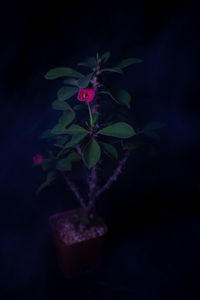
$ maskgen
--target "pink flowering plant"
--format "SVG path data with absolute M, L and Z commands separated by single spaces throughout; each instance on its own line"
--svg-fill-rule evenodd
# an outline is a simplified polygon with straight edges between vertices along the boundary
M 90 57 L 77 65 L 85 70 L 90 69 L 86 74 L 67 67 L 61 67 L 52 69 L 46 73 L 45 78 L 48 80 L 56 79 L 61 80 L 62 86 L 57 93 L 57 98 L 52 104 L 52 108 L 61 112 L 57 124 L 52 128 L 45 131 L 41 136 L 42 139 L 49 139 L 52 143 L 52 149 L 48 151 L 47 155 L 36 154 L 33 159 L 35 165 L 41 165 L 42 169 L 46 172 L 46 179 L 39 188 L 37 192 L 41 191 L 55 180 L 59 178 L 63 179 L 78 200 L 82 209 L 82 215 L 78 212 L 80 222 L 87 224 L 91 223 L 90 216 L 95 207 L 96 200 L 100 197 L 103 192 L 109 188 L 113 182 L 117 180 L 133 150 L 145 144 L 138 139 L 138 136 L 145 135 L 150 137 L 157 138 L 157 134 L 155 130 L 163 127 L 164 123 L 153 122 L 146 125 L 141 129 L 136 129 L 133 125 L 130 117 L 131 99 L 131 94 L 124 89 L 111 87 L 108 83 L 113 74 L 124 75 L 125 70 L 132 65 L 143 62 L 142 60 L 135 58 L 124 59 L 115 66 L 107 66 L 110 56 L 109 50 L 101 56 L 97 53 L 96 57 Z M 88 188 L 87 196 L 81 192 L 73 178 L 73 172 L 80 174 L 84 178 Z M 72 223 L 76 219 L 71 218 Z M 112 171 L 108 167 L 113 167 Z

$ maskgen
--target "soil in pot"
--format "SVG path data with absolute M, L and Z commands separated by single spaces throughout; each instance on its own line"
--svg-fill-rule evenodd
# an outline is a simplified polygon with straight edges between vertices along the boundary
M 93 226 L 86 228 L 79 226 L 78 228 L 68 220 L 70 216 L 75 216 L 76 210 L 73 210 L 60 213 L 50 217 L 50 223 L 52 230 L 54 243 L 55 243 L 58 259 L 59 264 L 66 278 L 70 278 L 82 275 L 83 274 L 92 271 L 98 267 L 101 261 L 102 251 L 102 243 L 105 235 L 107 231 L 107 227 L 104 223 Z

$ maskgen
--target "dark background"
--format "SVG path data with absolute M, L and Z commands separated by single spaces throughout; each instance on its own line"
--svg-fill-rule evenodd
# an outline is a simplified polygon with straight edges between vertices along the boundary
M 1 291 L 2 299 L 106 299 L 199 299 L 200 236 L 199 201 L 199 130 L 200 126 L 198 106 L 199 98 L 199 13 L 196 1 L 163 1 L 159 3 L 152 1 L 133 1 L 129 3 L 84 1 L 79 2 L 30 1 L 9 1 L 1 4 L 0 16 L 1 32 L 0 65 L 1 133 L 0 166 L 1 207 L 0 212 L 1 234 Z M 104 193 L 97 207 L 109 226 L 109 232 L 105 246 L 103 265 L 93 275 L 66 282 L 57 267 L 49 230 L 48 217 L 57 212 L 77 206 L 72 194 L 61 184 L 54 184 L 38 196 L 35 195 L 35 190 L 43 179 L 43 174 L 37 169 L 32 169 L 32 158 L 34 154 L 42 152 L 45 148 L 38 137 L 42 131 L 54 125 L 57 117 L 50 104 L 55 97 L 60 81 L 49 82 L 44 79 L 44 75 L 51 67 L 62 66 L 76 67 L 76 63 L 84 58 L 111 50 L 113 64 L 119 62 L 122 58 L 135 57 L 141 58 L 145 61 L 129 69 L 124 77 L 115 76 L 117 83 L 131 91 L 134 96 L 132 112 L 136 127 L 141 127 L 149 121 L 163 121 L 168 126 L 160 130 L 160 140 L 153 142 L 157 150 L 156 155 L 148 155 L 138 152 L 134 154 L 127 165 L 126 172 L 110 190 Z

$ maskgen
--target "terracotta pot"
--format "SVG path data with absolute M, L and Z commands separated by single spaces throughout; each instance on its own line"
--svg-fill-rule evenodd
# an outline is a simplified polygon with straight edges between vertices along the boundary
M 57 255 L 60 268 L 63 272 L 66 278 L 70 278 L 75 277 L 94 270 L 100 265 L 102 253 L 102 243 L 104 238 L 107 231 L 107 227 L 104 223 L 104 231 L 105 233 L 101 236 L 84 241 L 78 242 L 71 245 L 67 245 L 60 237 L 57 231 L 56 224 L 58 219 L 62 217 L 68 217 L 75 214 L 76 210 L 71 210 L 60 213 L 54 215 L 49 218 L 52 234 L 54 244 L 56 248 Z

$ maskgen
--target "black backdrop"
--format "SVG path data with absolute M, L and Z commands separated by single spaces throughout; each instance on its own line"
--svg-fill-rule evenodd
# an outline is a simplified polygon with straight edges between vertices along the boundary
M 1 211 L 1 267 L 3 299 L 15 299 L 20 296 L 24 299 L 60 299 L 64 295 L 70 299 L 169 299 L 198 299 L 199 253 L 199 232 L 200 226 L 198 205 L 199 199 L 199 113 L 198 109 L 199 95 L 199 20 L 197 3 L 193 1 L 163 1 L 159 4 L 153 1 L 134 1 L 130 3 L 98 2 L 91 1 L 56 3 L 48 1 L 9 1 L 2 3 L 0 12 L 1 34 L 0 63 L 1 135 L 0 163 Z M 98 204 L 98 208 L 109 226 L 110 230 L 103 267 L 95 273 L 96 279 L 86 278 L 67 284 L 57 269 L 49 233 L 48 218 L 53 213 L 77 206 L 72 194 L 61 184 L 55 184 L 36 197 L 35 190 L 43 178 L 43 174 L 32 167 L 32 156 L 46 149 L 38 137 L 43 130 L 54 125 L 57 116 L 49 104 L 54 100 L 60 81 L 49 82 L 44 79 L 44 74 L 52 67 L 65 65 L 72 67 L 83 58 L 111 50 L 113 64 L 122 58 L 137 57 L 144 59 L 143 63 L 130 68 L 122 79 L 116 76 L 116 81 L 132 92 L 134 96 L 132 112 L 135 124 L 139 127 L 150 121 L 163 121 L 168 126 L 160 131 L 160 140 L 154 143 L 156 147 L 156 155 L 150 156 L 140 152 L 133 155 L 123 176 L 103 196 Z

